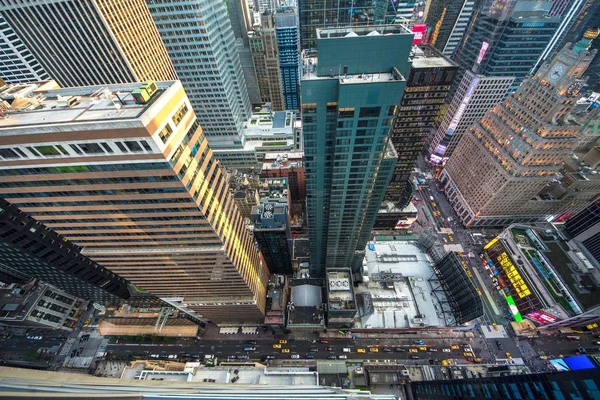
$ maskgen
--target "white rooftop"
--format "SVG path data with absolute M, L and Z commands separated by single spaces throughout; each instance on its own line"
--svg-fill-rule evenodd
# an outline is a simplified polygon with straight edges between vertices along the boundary
M 371 243 L 367 247 L 363 268 L 368 279 L 354 291 L 358 294 L 369 294 L 372 300 L 373 312 L 362 317 L 360 322 L 364 328 L 376 328 L 399 329 L 415 327 L 438 326 L 445 326 L 441 305 L 431 291 L 431 286 L 428 280 L 434 275 L 429 257 L 418 248 L 414 243 L 401 241 Z M 437 293 L 441 300 L 445 300 L 443 294 Z

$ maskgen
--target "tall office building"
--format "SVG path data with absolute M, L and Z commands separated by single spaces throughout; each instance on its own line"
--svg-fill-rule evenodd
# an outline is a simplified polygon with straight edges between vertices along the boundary
M 10 26 L 24 46 L 20 51 L 29 51 L 50 77 L 64 87 L 145 81 L 149 79 L 164 80 L 172 80 L 177 78 L 171 62 L 146 6 L 144 0 L 118 0 L 114 1 L 102 0 L 94 0 L 82 2 L 74 0 L 22 2 L 16 2 L 9 0 L 0 0 L 0 14 Z
M 281 78 L 284 103 L 286 110 L 299 110 L 300 106 L 299 91 L 299 75 L 300 47 L 299 34 L 298 17 L 295 7 L 287 7 L 278 9 L 275 15 L 275 25 Z
M 521 82 L 530 72 L 550 42 L 560 25 L 561 17 L 546 17 L 552 5 L 550 2 L 540 2 L 525 0 L 487 0 L 482 2 L 474 14 L 461 42 L 454 55 L 454 60 L 465 70 L 470 70 L 477 74 L 493 77 L 515 77 L 511 91 L 516 90 Z
M 541 195 L 542 191 L 556 179 L 562 164 L 578 143 L 579 125 L 571 121 L 571 112 L 575 106 L 579 92 L 585 81 L 583 76 L 596 51 L 587 51 L 591 41 L 598 36 L 598 31 L 590 31 L 576 44 L 563 47 L 550 63 L 545 63 L 532 78 L 527 78 L 516 92 L 486 114 L 461 140 L 439 178 L 446 188 L 446 195 L 463 223 L 468 226 L 490 226 L 507 225 L 514 222 L 533 222 L 541 220 L 560 212 L 571 205 Z
M 31 99 L 37 108 L 25 111 L 30 105 L 15 101 L 13 109 L 4 111 L 8 118 L 0 120 L 0 196 L 83 249 L 81 253 L 103 268 L 120 275 L 142 289 L 193 315 L 218 323 L 256 321 L 263 319 L 268 272 L 264 267 L 229 192 L 218 162 L 214 157 L 182 87 L 178 82 L 149 83 L 69 88 L 46 91 Z
M 401 26 L 373 26 L 317 30 L 319 57 L 311 57 L 307 51 L 303 63 L 303 75 L 301 84 L 307 195 L 307 219 L 310 237 L 311 276 L 323 276 L 328 268 L 349 268 L 355 273 L 361 268 L 364 250 L 387 186 L 391 178 L 397 158 L 389 139 L 395 116 L 410 69 L 409 53 L 411 49 L 413 35 Z
M 308 49 L 315 50 L 317 45 L 317 37 L 316 30 L 328 27 L 337 27 L 356 26 L 380 24 L 384 22 L 384 16 L 387 10 L 387 2 L 372 0 L 336 0 L 332 1 L 318 0 L 298 0 L 301 49 L 304 50 Z
M 212 147 L 241 147 L 241 140 L 239 134 L 252 109 L 246 85 L 244 71 L 237 51 L 238 47 L 224 1 L 212 0 L 205 1 L 187 0 L 147 0 L 148 8 L 180 79 L 189 97 L 196 115 Z
M 34 82 L 51 79 L 44 69 L 24 45 L 4 18 L 0 13 L 0 79 L 2 79 L 7 83 Z
M 452 55 L 461 40 L 468 25 L 473 11 L 475 0 L 429 0 L 428 5 L 427 14 L 425 20 L 428 28 L 427 37 L 427 42 L 443 53 L 448 56 Z
M 404 208 L 408 203 L 412 195 L 411 185 L 409 178 L 414 169 L 417 158 L 422 152 L 424 143 L 431 130 L 436 128 L 440 121 L 440 117 L 444 110 L 444 105 L 446 97 L 458 70 L 458 66 L 428 44 L 413 49 L 414 54 L 412 66 L 400 105 L 397 109 L 396 118 L 390 137 L 398 156 L 398 161 L 394 170 L 394 175 L 385 194 L 385 199 L 397 203 L 398 208 Z
M 600 201 L 596 201 L 587 207 L 567 220 L 565 224 L 565 228 L 569 233 L 577 242 L 581 243 L 583 248 L 600 264 Z
M 269 12 L 265 12 L 260 15 L 260 23 L 255 25 L 253 31 L 249 34 L 250 48 L 262 103 L 270 103 L 272 111 L 284 111 L 284 106 L 282 84 L 277 42 L 274 21 L 274 16 Z
M 25 282 L 31 278 L 38 278 L 59 288 L 74 296 L 103 305 L 117 305 L 130 297 L 127 280 L 102 267 L 88 258 L 80 254 L 81 248 L 66 240 L 48 227 L 40 223 L 3 199 L 0 199 L 0 274 L 4 277 L 13 277 Z
M 434 165 L 443 165 L 453 153 L 460 140 L 468 129 L 488 111 L 502 100 L 515 79 L 511 77 L 488 77 L 475 74 L 470 71 L 466 71 L 461 80 L 441 123 L 435 132 L 428 140 L 429 147 L 428 152 L 430 163 Z
M 413 19 L 415 6 L 417 2 L 416 0 L 399 0 L 401 1 L 391 2 L 393 1 L 388 2 L 388 7 L 392 8 L 391 14 L 388 9 L 389 16 L 397 23 L 404 22 L 411 22 Z M 388 17 L 388 15 L 385 16 Z

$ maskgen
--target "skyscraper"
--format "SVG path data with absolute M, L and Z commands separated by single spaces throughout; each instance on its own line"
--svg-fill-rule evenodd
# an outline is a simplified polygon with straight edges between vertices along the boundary
M 299 110 L 300 106 L 299 91 L 299 71 L 300 49 L 299 35 L 298 16 L 295 7 L 278 8 L 275 17 L 275 23 L 277 42 L 277 47 L 281 72 L 282 89 L 285 108 L 287 110 Z
M 600 201 L 596 201 L 567 220 L 565 224 L 565 228 L 576 241 L 581 243 L 585 250 L 589 252 L 596 261 L 600 264 Z
M 460 42 L 468 25 L 473 9 L 475 0 L 430 0 L 428 3 L 428 11 L 425 19 L 428 29 L 428 43 L 440 51 L 445 55 L 452 55 L 457 46 Z
M 372 0 L 336 0 L 332 1 L 318 0 L 298 0 L 301 49 L 310 49 L 315 50 L 317 45 L 317 37 L 316 30 L 321 28 L 368 25 L 379 24 L 384 22 L 384 15 L 387 9 L 387 2 Z
M 548 2 L 513 0 L 508 1 L 498 0 L 487 0 L 481 2 L 470 23 L 465 33 L 462 41 L 455 52 L 454 59 L 464 70 L 471 69 L 474 73 L 491 77 L 515 77 L 511 91 L 515 91 L 521 82 L 530 72 L 550 42 L 560 25 L 561 17 L 546 17 L 552 4 Z
M 29 51 L 49 75 L 63 87 L 146 81 L 147 79 L 172 80 L 178 78 L 146 6 L 144 0 L 94 0 L 82 2 L 74 0 L 22 2 L 15 2 L 8 0 L 0 0 L 0 13 L 25 46 L 19 51 Z
M 262 320 L 268 274 L 234 204 L 218 162 L 214 157 L 180 82 L 150 83 L 58 89 L 40 93 L 34 110 L 24 111 L 15 107 L 4 112 L 9 117 L 0 121 L 0 196 L 82 248 L 82 253 L 103 268 L 112 271 L 135 284 L 139 288 L 197 316 L 218 323 Z
M 50 79 L 49 76 L 38 62 L 24 46 L 22 42 L 0 13 L 0 78 L 8 83 L 31 82 L 41 81 Z
M 250 48 L 253 62 L 257 77 L 258 85 L 262 103 L 271 103 L 271 109 L 274 111 L 282 111 L 284 107 L 281 74 L 279 61 L 276 35 L 273 14 L 265 10 L 260 16 L 260 23 L 255 25 L 253 31 L 249 34 Z
M 188 0 L 148 0 L 148 7 L 163 42 L 189 98 L 199 121 L 212 147 L 226 147 L 241 146 L 239 135 L 244 123 L 252 111 L 241 62 L 239 57 L 233 28 L 223 1 L 213 0 L 204 1 Z
M 513 77 L 488 77 L 475 74 L 470 71 L 466 71 L 461 80 L 441 123 L 433 135 L 428 138 L 429 147 L 428 152 L 431 165 L 442 165 L 453 153 L 464 133 L 489 110 L 503 99 L 514 79 Z
M 585 82 L 583 76 L 596 51 L 588 51 L 589 44 L 599 33 L 590 31 L 576 44 L 563 47 L 550 63 L 545 63 L 532 78 L 527 78 L 516 92 L 491 110 L 465 134 L 441 174 L 440 179 L 446 188 L 446 195 L 463 223 L 469 226 L 488 226 L 507 225 L 513 222 L 532 222 L 539 221 L 562 211 L 568 204 L 541 195 L 542 190 L 556 179 L 563 161 L 577 144 L 580 125 L 572 123 L 570 114 L 575 106 L 579 91 Z
M 392 128 L 390 137 L 398 156 L 398 161 L 394 170 L 394 176 L 387 189 L 385 199 L 396 203 L 402 209 L 410 200 L 412 192 L 409 180 L 417 159 L 421 153 L 426 138 L 439 123 L 444 103 L 457 71 L 459 67 L 444 56 L 432 46 L 426 45 L 413 49 L 414 53 L 412 66 L 400 105 L 397 109 L 395 122 Z
M 410 68 L 409 54 L 413 36 L 402 26 L 374 26 L 370 27 L 342 28 L 317 30 L 319 57 L 312 57 L 308 51 L 303 61 L 302 100 L 307 196 L 307 218 L 310 237 L 311 275 L 323 276 L 327 268 L 349 268 L 356 273 L 362 264 L 365 248 L 386 188 L 392 175 L 397 158 L 389 139 L 397 105 L 399 104 Z

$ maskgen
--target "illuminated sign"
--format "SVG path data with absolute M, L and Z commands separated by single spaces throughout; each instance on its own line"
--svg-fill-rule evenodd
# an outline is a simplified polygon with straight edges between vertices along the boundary
M 555 322 L 559 320 L 558 318 L 552 315 L 542 311 L 538 312 L 532 312 L 526 315 L 526 318 L 535 322 L 536 322 L 541 325 L 547 325 Z
M 451 136 L 455 128 L 456 128 L 462 117 L 478 83 L 480 79 L 478 77 L 474 77 L 474 78 L 470 84 L 460 105 L 455 113 L 453 118 L 447 129 L 446 135 Z
M 426 30 L 426 25 L 424 24 L 415 24 L 412 29 L 412 31 L 414 34 L 414 38 L 412 44 L 422 44 Z
M 521 322 L 523 319 L 516 305 L 512 296 L 508 296 L 504 299 L 506 299 L 507 303 L 512 314 L 516 322 Z
M 530 291 L 523 279 L 505 251 L 498 258 L 498 260 L 503 269 L 505 274 L 509 279 L 519 298 L 522 298 L 531 295 Z
M 489 43 L 483 41 L 482 44 L 477 60 L 477 64 L 480 64 L 484 57 L 489 46 Z

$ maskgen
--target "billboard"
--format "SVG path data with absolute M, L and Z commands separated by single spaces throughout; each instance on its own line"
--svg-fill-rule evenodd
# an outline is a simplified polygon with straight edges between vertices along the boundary
M 477 64 L 480 64 L 484 57 L 489 46 L 489 43 L 483 41 L 482 44 L 477 60 Z
M 512 296 L 506 296 L 505 298 L 509 306 L 509 308 L 516 322 L 519 322 L 523 320 L 523 319 L 516 305 Z
M 424 37 L 426 30 L 426 25 L 424 24 L 417 24 L 413 25 L 412 31 L 414 34 L 413 45 L 416 44 L 422 44 L 424 39 Z
M 578 370 L 593 369 L 597 367 L 594 364 L 588 357 L 584 355 L 575 356 L 550 360 L 550 363 L 559 371 L 574 371 Z
M 540 312 L 533 312 L 529 313 L 525 316 L 526 318 L 543 326 L 554 323 L 555 322 L 559 320 L 560 319 L 552 315 L 542 311 L 538 311 Z

